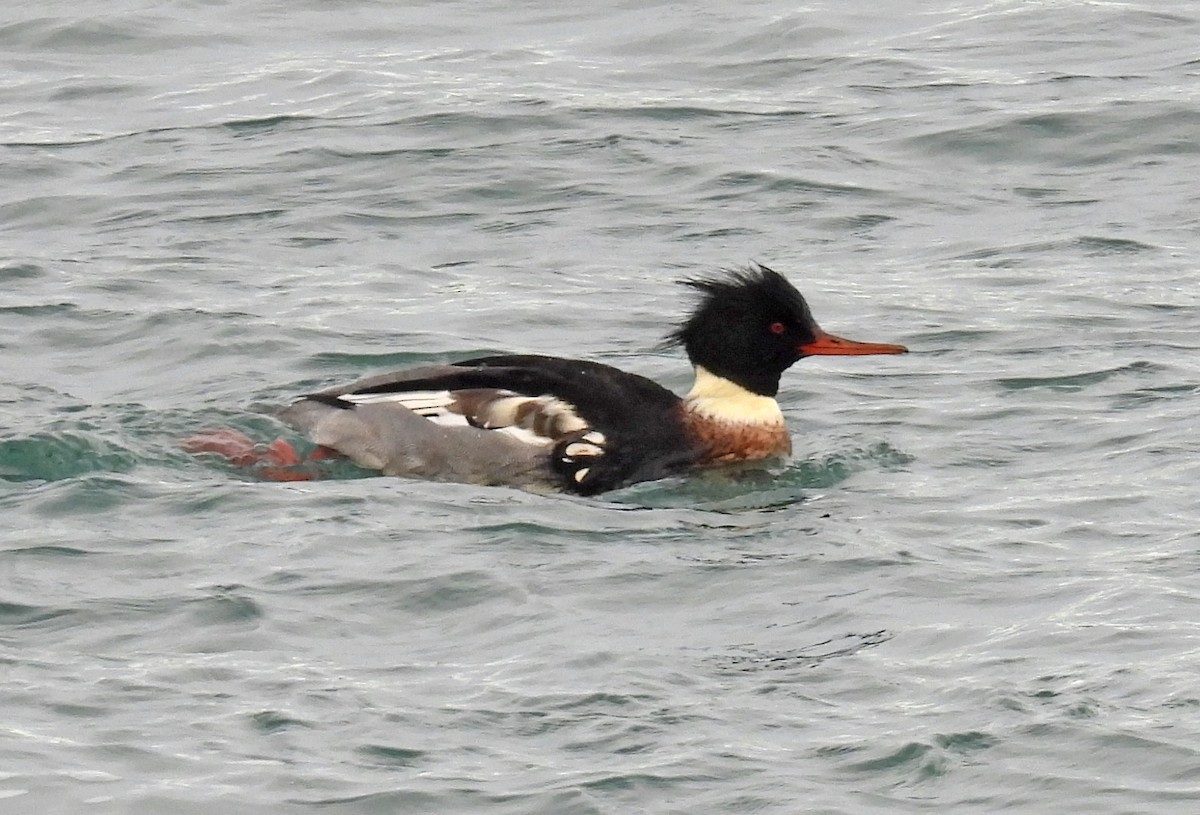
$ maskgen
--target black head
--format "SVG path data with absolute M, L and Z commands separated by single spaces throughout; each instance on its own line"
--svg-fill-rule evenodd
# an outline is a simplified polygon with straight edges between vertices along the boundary
M 760 395 L 773 396 L 777 393 L 781 374 L 804 356 L 838 354 L 847 355 L 904 353 L 904 346 L 852 342 L 826 333 L 818 326 L 802 294 L 782 275 L 762 265 L 727 272 L 725 276 L 681 281 L 701 293 L 701 300 L 689 318 L 667 338 L 683 346 L 692 363 Z

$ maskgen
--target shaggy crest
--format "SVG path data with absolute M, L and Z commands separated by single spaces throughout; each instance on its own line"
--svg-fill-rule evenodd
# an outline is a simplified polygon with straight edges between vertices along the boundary
M 799 291 L 781 274 L 761 264 L 755 263 L 744 268 L 727 270 L 722 276 L 686 279 L 678 282 L 700 292 L 702 298 L 689 317 L 666 337 L 666 346 L 686 345 L 697 326 L 718 312 L 724 316 L 745 318 L 770 314 L 788 322 L 805 325 L 813 322 L 809 306 Z

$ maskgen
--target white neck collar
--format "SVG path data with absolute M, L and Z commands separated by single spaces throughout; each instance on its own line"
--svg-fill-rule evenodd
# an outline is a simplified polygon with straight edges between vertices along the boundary
M 696 379 L 692 388 L 684 398 L 689 410 L 714 420 L 731 423 L 757 425 L 782 425 L 785 420 L 776 400 L 771 397 L 756 394 L 729 380 L 714 374 L 700 366 L 695 366 Z

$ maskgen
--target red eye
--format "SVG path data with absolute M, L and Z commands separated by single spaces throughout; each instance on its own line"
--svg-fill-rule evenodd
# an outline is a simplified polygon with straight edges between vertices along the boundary
M 783 334 L 786 330 L 786 326 L 781 322 L 776 321 L 769 325 L 769 329 L 771 333 L 776 334 Z

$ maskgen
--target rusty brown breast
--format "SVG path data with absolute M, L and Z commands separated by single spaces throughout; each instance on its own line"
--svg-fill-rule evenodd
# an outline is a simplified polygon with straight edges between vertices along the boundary
M 790 436 L 783 422 L 761 423 L 741 422 L 713 417 L 689 408 L 685 401 L 681 406 L 680 419 L 688 435 L 702 451 L 699 463 L 705 465 L 761 460 L 790 454 L 792 448 Z

